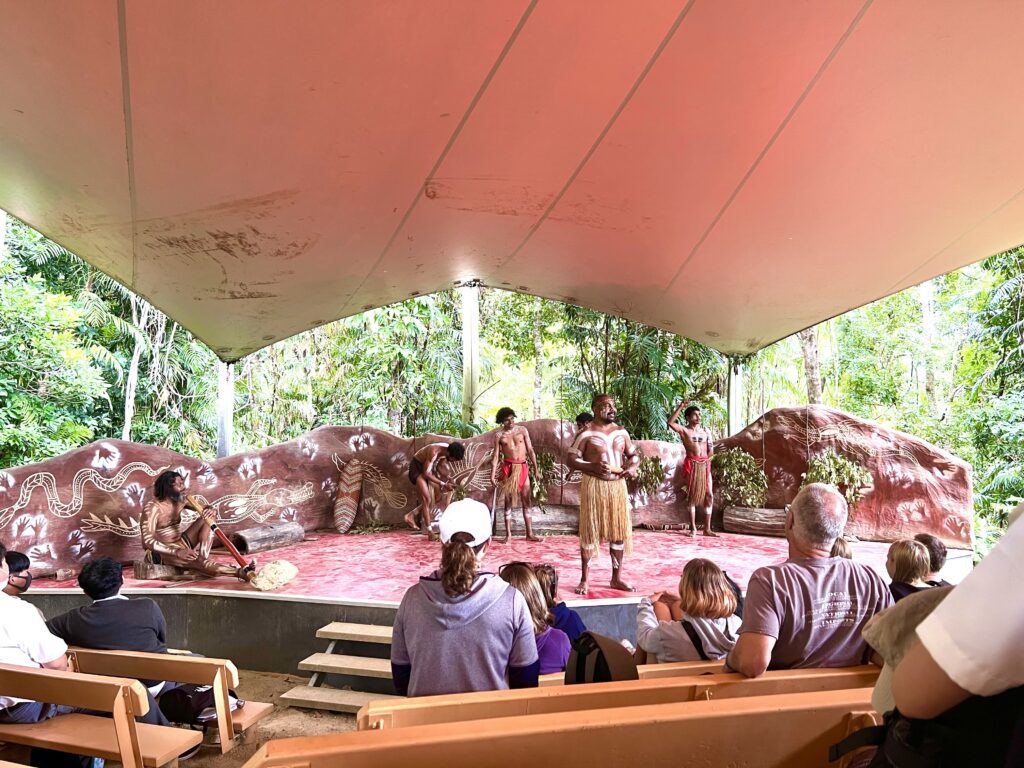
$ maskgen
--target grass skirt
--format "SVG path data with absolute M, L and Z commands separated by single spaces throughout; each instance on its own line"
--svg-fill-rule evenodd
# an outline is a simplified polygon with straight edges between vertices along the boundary
M 581 549 L 596 549 L 601 542 L 624 541 L 627 554 L 632 551 L 632 529 L 626 481 L 622 479 L 606 481 L 584 474 L 581 479 L 580 494 L 579 536 Z

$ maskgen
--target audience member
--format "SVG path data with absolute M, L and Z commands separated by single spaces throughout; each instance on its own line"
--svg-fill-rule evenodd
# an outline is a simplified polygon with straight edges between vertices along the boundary
M 569 608 L 565 602 L 558 602 L 557 598 L 558 588 L 558 575 L 554 568 L 547 564 L 538 564 L 534 568 L 549 610 L 554 618 L 553 626 L 566 634 L 570 642 L 574 642 L 587 629 L 580 616 L 575 610 Z
M 524 597 L 530 612 L 534 631 L 539 661 L 539 674 L 547 674 L 564 671 L 571 648 L 569 639 L 565 632 L 552 626 L 554 617 L 549 610 L 539 580 L 529 564 L 518 562 L 504 565 L 499 570 L 500 577 L 518 590 Z
M 1024 723 L 1021 718 L 1024 696 L 1024 592 L 1017 587 L 1024 578 L 1024 524 L 1014 522 L 1024 511 L 1024 503 L 1011 513 L 1011 522 L 1006 533 L 989 554 L 916 628 L 917 637 L 893 672 L 892 693 L 897 710 L 920 730 L 930 734 L 945 734 L 950 750 L 960 747 L 971 765 L 1024 765 Z M 921 721 L 935 722 L 936 729 L 922 728 Z
M 29 571 L 30 563 L 28 556 L 20 552 L 8 550 L 4 557 L 9 573 L 8 580 L 2 591 L 13 597 L 18 597 L 29 589 L 32 582 L 32 575 Z
M 869 658 L 870 650 L 861 635 L 861 629 L 870 617 L 893 603 L 891 594 L 879 576 L 866 566 L 853 560 L 831 557 L 831 549 L 845 527 L 848 513 L 846 500 L 830 485 L 813 483 L 803 488 L 794 499 L 786 516 L 785 526 L 789 555 L 786 562 L 756 569 L 748 584 L 743 621 L 737 642 L 728 658 L 728 666 L 750 677 L 756 677 L 768 669 L 851 666 L 863 663 Z
M 930 568 L 928 551 L 926 547 L 918 541 L 908 539 L 894 542 L 888 550 L 886 569 L 891 579 L 890 590 L 896 602 L 909 595 L 932 587 L 925 580 Z
M 930 534 L 922 533 L 917 535 L 913 538 L 927 548 L 929 555 L 929 571 L 924 580 L 930 585 L 936 587 L 953 585 L 941 578 L 940 572 L 945 565 L 947 557 L 947 548 L 941 540 Z
M 0 595 L 0 663 L 39 669 L 43 668 L 62 671 L 68 670 L 67 647 L 64 641 L 49 632 L 41 616 L 34 606 L 3 591 Z M 7 695 L 0 695 L 0 724 L 23 724 L 39 722 L 76 711 L 73 707 L 30 700 Z M 69 764 L 88 766 L 95 765 L 92 758 L 65 755 L 47 750 L 33 748 L 30 760 L 31 765 L 42 767 Z M 8 582 L 9 574 L 6 558 L 7 549 L 0 543 L 0 581 Z
M 724 659 L 734 646 L 741 620 L 736 614 L 737 598 L 722 570 L 710 560 L 694 559 L 687 563 L 683 570 L 678 589 L 678 597 L 661 592 L 641 599 L 637 619 L 637 645 L 648 653 L 656 655 L 661 663 L 667 662 Z
M 391 652 L 391 663 L 396 690 L 402 695 L 415 696 L 537 686 L 539 662 L 530 613 L 523 595 L 492 573 L 481 573 L 478 569 L 490 542 L 492 527 L 489 509 L 478 501 L 466 499 L 452 503 L 439 518 L 439 532 L 443 545 L 440 568 L 411 587 L 403 597 L 395 619 Z
M 851 545 L 844 537 L 840 536 L 835 540 L 830 553 L 831 557 L 839 557 L 847 559 L 853 559 L 853 551 Z
M 88 562 L 83 568 L 78 578 L 78 585 L 93 602 L 89 604 L 69 611 L 47 621 L 47 629 L 70 645 L 103 650 L 121 650 L 157 653 L 166 653 L 166 623 L 160 607 L 152 600 L 144 597 L 130 599 L 120 594 L 123 581 L 121 564 L 109 557 L 101 557 Z M 150 711 L 138 721 L 163 725 L 169 724 L 153 698 L 164 691 L 168 684 L 160 680 L 141 680 L 150 692 Z

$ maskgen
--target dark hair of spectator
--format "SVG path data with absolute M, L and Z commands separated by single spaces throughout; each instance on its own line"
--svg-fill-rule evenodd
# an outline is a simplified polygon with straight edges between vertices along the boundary
M 447 452 L 450 457 L 456 460 L 460 460 L 464 457 L 465 451 L 464 445 L 459 442 L 453 442 L 448 445 Z
M 477 553 L 483 545 L 476 548 L 470 547 L 467 542 L 472 541 L 472 535 L 465 532 L 456 532 L 443 547 L 440 571 L 442 586 L 446 594 L 450 596 L 456 596 L 469 593 L 477 574 Z
M 590 423 L 594 420 L 593 414 L 589 412 L 582 412 L 578 414 L 575 420 L 576 425 L 581 428 Z
M 164 500 L 171 497 L 173 493 L 173 485 L 175 480 L 183 476 L 175 471 L 165 471 L 158 476 L 154 483 L 154 495 L 157 500 Z
M 697 405 L 691 405 L 685 409 L 684 414 L 684 420 L 688 420 L 691 414 L 695 412 L 699 412 L 701 408 Z
M 496 423 L 501 424 L 509 417 L 516 417 L 516 413 L 512 408 L 508 407 L 503 407 L 499 409 L 496 415 Z
M 0 544 L 0 557 L 4 557 L 6 563 L 6 556 L 7 550 L 5 546 L 1 543 Z
M 947 557 L 947 547 L 936 537 L 930 534 L 922 533 L 915 536 L 915 540 L 924 545 L 928 551 L 930 563 L 930 572 L 937 573 L 944 567 Z
M 538 564 L 533 568 L 539 582 L 547 604 L 548 610 L 553 610 L 557 602 L 558 576 L 554 568 L 548 564 Z
M 78 578 L 78 583 L 81 589 L 93 600 L 98 600 L 114 596 L 118 593 L 123 583 L 121 564 L 109 557 L 101 557 L 87 563 L 82 570 Z
M 11 550 L 7 550 L 4 555 L 4 559 L 11 574 L 15 574 L 27 570 L 30 566 L 30 559 L 23 553 Z

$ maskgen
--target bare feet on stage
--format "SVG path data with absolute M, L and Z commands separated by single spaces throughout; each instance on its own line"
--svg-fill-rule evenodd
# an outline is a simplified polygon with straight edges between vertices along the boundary
M 503 544 L 508 544 L 510 540 L 510 536 L 507 532 L 506 535 L 501 539 L 500 543 Z
M 625 582 L 620 578 L 614 575 L 609 585 L 614 589 L 622 591 L 631 592 L 635 592 L 635 587 Z
M 703 533 L 704 537 L 718 537 L 718 534 L 709 529 L 705 529 Z
M 420 530 L 419 526 L 416 523 L 415 512 L 409 512 L 403 518 L 407 525 L 412 529 L 416 531 Z
M 691 527 L 689 531 L 689 537 L 691 538 L 695 538 L 697 534 L 696 533 L 696 529 L 695 527 Z
M 588 592 L 588 584 L 586 580 L 584 580 L 579 583 L 574 592 L 579 595 L 586 595 Z

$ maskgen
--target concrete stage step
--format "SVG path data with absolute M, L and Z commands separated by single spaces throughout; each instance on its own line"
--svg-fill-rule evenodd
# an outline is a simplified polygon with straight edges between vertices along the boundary
M 326 653 L 315 653 L 300 662 L 298 666 L 299 670 L 361 677 L 392 678 L 390 659 L 382 659 Z
M 390 644 L 392 640 L 393 626 L 359 624 L 342 622 L 333 622 L 317 630 L 316 637 L 323 639 L 385 644 Z
M 279 696 L 279 702 L 289 706 L 319 709 L 356 714 L 359 709 L 370 701 L 384 699 L 401 698 L 396 696 L 320 687 L 298 686 Z

